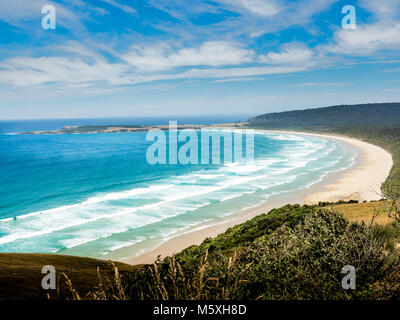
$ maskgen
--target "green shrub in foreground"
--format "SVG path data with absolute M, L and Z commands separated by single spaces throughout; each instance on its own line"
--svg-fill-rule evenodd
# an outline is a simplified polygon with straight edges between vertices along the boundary
M 253 263 L 244 276 L 247 281 L 243 286 L 244 298 L 283 299 L 355 299 L 374 298 L 377 294 L 373 287 L 375 283 L 383 279 L 400 267 L 398 255 L 386 250 L 384 239 L 375 237 L 371 229 L 362 224 L 349 224 L 340 214 L 322 210 L 307 217 L 304 222 L 292 229 L 283 226 L 275 233 L 269 237 L 260 239 L 252 245 L 241 252 L 240 263 L 244 264 Z M 357 289 L 347 291 L 342 288 L 341 281 L 344 275 L 340 272 L 345 265 L 352 265 L 356 270 Z
M 224 243 L 224 234 L 199 246 L 192 247 L 181 256 L 174 257 L 155 262 L 153 266 L 147 266 L 127 279 L 128 295 L 133 299 L 392 299 L 399 298 L 400 290 L 399 255 L 395 248 L 387 247 L 387 236 L 379 236 L 379 232 L 362 224 L 349 223 L 338 213 L 313 207 L 285 206 L 279 214 L 293 217 L 281 220 L 282 224 L 276 228 L 264 228 L 260 233 L 253 231 L 255 240 L 247 239 L 232 251 L 221 250 L 216 243 Z M 355 266 L 357 273 L 357 290 L 346 290 L 342 289 L 341 282 L 344 275 L 340 272 L 345 265 Z M 262 216 L 236 227 L 236 232 L 241 232 L 243 228 L 259 226 L 260 221 L 266 222 L 266 216 Z M 207 251 L 199 259 L 197 255 L 205 248 L 216 247 L 211 254 Z M 234 234 L 232 228 L 228 233 L 231 238 Z M 194 261 L 198 261 L 196 267 L 193 266 Z M 273 218 L 270 223 L 277 221 Z

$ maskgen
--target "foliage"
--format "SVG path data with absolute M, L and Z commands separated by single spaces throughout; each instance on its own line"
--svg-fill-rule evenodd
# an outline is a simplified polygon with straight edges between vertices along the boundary
M 215 252 L 230 254 L 235 250 L 243 246 L 251 243 L 258 238 L 266 234 L 270 234 L 285 223 L 289 228 L 294 226 L 304 219 L 307 214 L 315 211 L 315 207 L 311 206 L 301 206 L 297 204 L 295 205 L 287 205 L 281 208 L 272 210 L 267 214 L 262 214 L 242 224 L 234 226 L 218 236 L 214 239 L 208 238 L 199 246 L 191 246 L 185 249 L 176 256 L 177 262 L 184 263 L 190 269 L 196 268 L 200 258 L 208 252 L 211 254 Z
M 354 127 L 377 126 L 386 127 L 390 126 L 395 127 L 399 127 L 400 111 L 400 103 L 378 103 L 374 104 L 344 105 L 321 108 L 308 109 L 266 114 L 255 117 L 249 120 L 252 125 L 261 126 L 266 126 L 270 128 L 297 127 L 343 127 L 350 126 Z
M 370 227 L 363 224 L 349 223 L 338 213 L 318 207 L 297 205 L 280 208 L 246 222 L 229 230 L 215 239 L 209 239 L 199 246 L 193 246 L 174 256 L 156 262 L 128 275 L 124 282 L 127 287 L 127 296 L 131 299 L 167 299 L 171 300 L 194 299 L 349 299 L 388 299 L 400 297 L 399 285 L 386 290 L 393 279 L 400 279 L 400 264 L 399 255 L 393 239 L 398 236 L 400 228 L 392 226 L 390 230 L 383 227 Z M 346 265 L 355 266 L 357 273 L 357 289 L 348 291 L 341 287 L 342 269 Z M 249 232 L 253 237 L 242 237 L 243 233 Z
M 371 229 L 361 224 L 350 224 L 337 213 L 322 210 L 311 215 L 294 229 L 289 229 L 284 226 L 270 237 L 260 239 L 242 253 L 243 259 L 241 263 L 246 264 L 252 262 L 243 291 L 246 293 L 246 298 L 281 299 L 359 299 L 372 298 L 376 294 L 370 287 L 400 266 L 397 254 L 387 254 L 383 239 L 379 237 L 375 237 Z M 342 268 L 348 264 L 356 268 L 357 289 L 347 291 L 342 288 L 341 281 L 343 277 Z

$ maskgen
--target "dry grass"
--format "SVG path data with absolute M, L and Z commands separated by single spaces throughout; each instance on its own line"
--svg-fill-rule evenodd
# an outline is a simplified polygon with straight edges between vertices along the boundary
M 363 222 L 368 225 L 370 224 L 375 212 L 379 214 L 374 218 L 374 224 L 381 225 L 385 225 L 394 221 L 392 218 L 388 217 L 386 211 L 390 206 L 389 201 L 381 201 L 377 202 L 371 202 L 351 204 L 333 205 L 331 208 L 343 214 L 345 218 L 351 222 Z
M 112 266 L 114 272 L 112 276 L 106 274 L 102 274 L 99 267 L 97 269 L 98 281 L 98 285 L 94 288 L 92 292 L 87 293 L 86 296 L 81 297 L 79 293 L 75 288 L 72 282 L 66 273 L 62 273 L 61 275 L 65 280 L 65 284 L 69 290 L 70 296 L 66 299 L 71 300 L 127 300 L 124 288 L 122 284 L 122 279 L 117 267 L 115 266 L 114 262 L 110 261 L 110 266 Z M 48 295 L 48 299 L 52 299 L 50 295 Z M 58 296 L 55 298 L 60 299 L 60 297 Z
M 140 271 L 143 275 L 135 279 L 131 280 L 131 284 L 136 285 L 140 282 L 143 282 L 130 293 L 130 297 L 139 300 L 228 300 L 233 299 L 238 296 L 241 283 L 246 282 L 243 278 L 243 274 L 251 264 L 238 271 L 238 262 L 239 256 L 235 251 L 232 256 L 219 259 L 211 259 L 207 251 L 205 254 L 200 257 L 199 262 L 195 269 L 190 271 L 185 269 L 177 260 L 175 256 L 165 258 L 164 260 L 158 260 Z M 148 280 L 143 281 L 144 277 Z M 150 275 L 147 278 L 145 274 Z

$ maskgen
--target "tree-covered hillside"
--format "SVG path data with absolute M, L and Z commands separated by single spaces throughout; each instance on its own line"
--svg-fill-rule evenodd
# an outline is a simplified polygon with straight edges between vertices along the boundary
M 400 103 L 378 103 L 375 104 L 344 105 L 302 110 L 265 114 L 249 119 L 250 125 L 258 125 L 267 126 L 271 128 L 313 127 L 363 126 L 396 127 L 400 127 Z
M 341 135 L 353 137 L 380 146 L 392 154 L 394 164 L 388 178 L 383 185 L 382 189 L 385 197 L 400 199 L 400 103 L 379 103 L 377 104 L 368 104 L 337 106 L 322 108 L 299 110 L 287 112 L 265 114 L 249 119 L 247 126 L 262 129 L 277 129 Z

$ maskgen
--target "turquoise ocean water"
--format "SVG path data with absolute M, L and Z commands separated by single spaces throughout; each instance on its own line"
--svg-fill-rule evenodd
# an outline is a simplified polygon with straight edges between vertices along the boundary
M 260 204 L 275 195 L 285 192 L 297 192 L 318 182 L 330 172 L 341 170 L 354 165 L 356 153 L 349 147 L 334 140 L 297 134 L 261 133 L 255 135 L 255 162 L 250 165 L 237 164 L 205 165 L 149 165 L 146 161 L 146 151 L 151 142 L 146 142 L 146 133 L 94 134 L 90 135 L 22 135 L 8 134 L 28 130 L 56 129 L 61 127 L 59 122 L 0 122 L 0 252 L 37 252 L 79 255 L 105 259 L 123 259 L 154 248 L 172 237 L 223 221 L 237 212 Z M 87 124 L 77 121 L 65 123 L 74 125 Z M 197 123 L 204 123 L 205 119 L 197 119 Z M 148 124 L 158 123 L 153 118 Z

